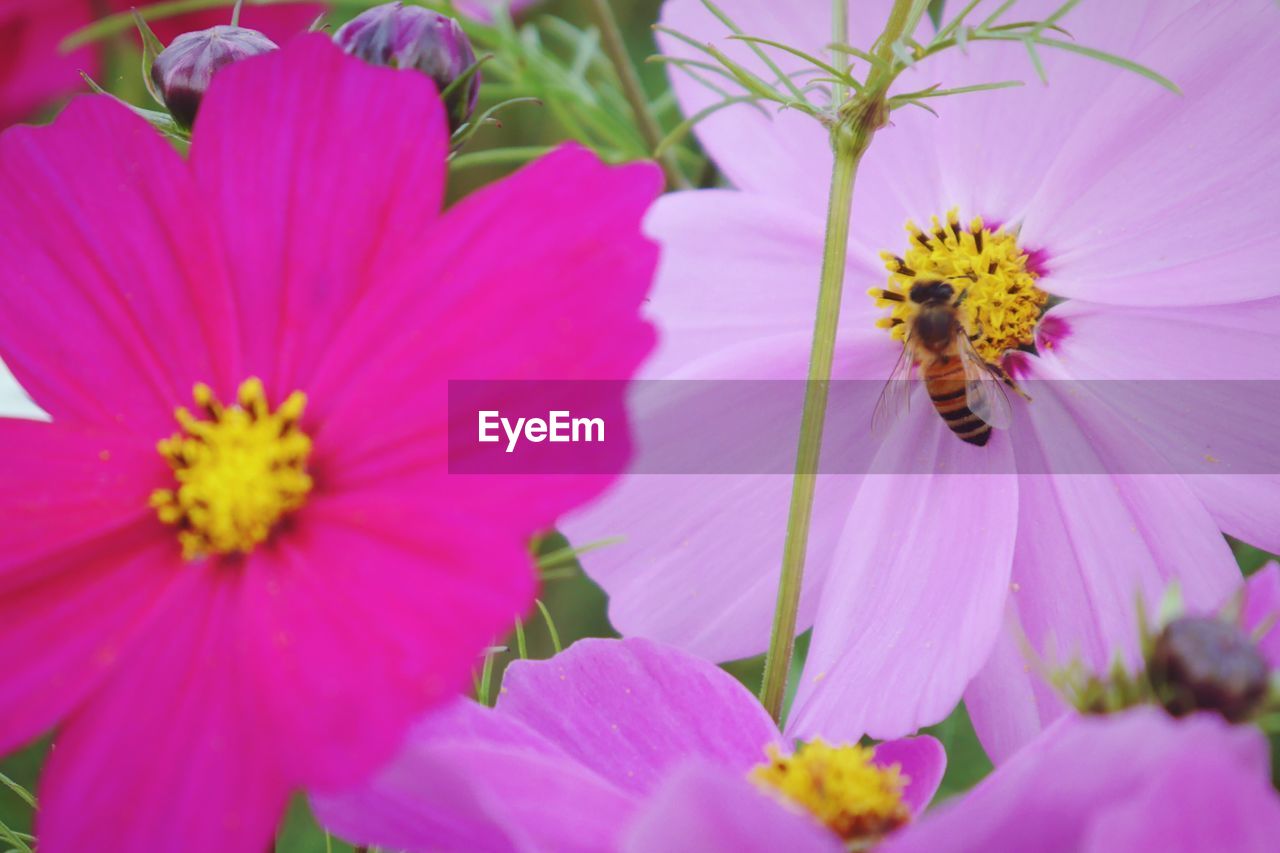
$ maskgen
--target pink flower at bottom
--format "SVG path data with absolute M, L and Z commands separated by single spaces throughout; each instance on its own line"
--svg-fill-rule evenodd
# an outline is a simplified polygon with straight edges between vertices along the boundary
M 1054 724 L 969 793 L 943 806 L 887 841 L 882 853 L 959 853 L 965 851 L 1035 850 L 1044 853 L 1120 853 L 1226 851 L 1245 853 L 1273 851 L 1280 836 L 1280 798 L 1270 784 L 1268 743 L 1259 731 L 1250 727 L 1233 727 L 1210 713 L 1174 720 L 1158 709 L 1142 708 L 1107 717 L 1066 717 Z
M 510 666 L 494 710 L 464 700 L 421 721 L 401 755 L 365 786 L 335 794 L 313 795 L 312 805 L 323 826 L 351 841 L 405 850 L 693 850 L 744 853 L 782 850 L 836 853 L 845 848 L 840 839 L 800 807 L 766 794 L 747 777 L 783 737 L 755 698 L 726 672 L 697 658 L 648 640 L 582 640 L 549 661 L 518 661 Z M 906 781 L 900 795 L 909 817 L 919 814 L 932 798 L 945 769 L 945 755 L 935 739 L 922 737 L 881 744 L 870 759 L 874 768 L 897 767 Z
M 426 77 L 367 66 L 316 35 L 226 69 L 207 94 L 186 160 L 141 119 L 108 97 L 77 98 L 49 128 L 10 128 L 0 139 L 0 355 L 52 424 L 0 418 L 0 753 L 56 729 L 41 781 L 37 825 L 41 851 L 262 851 L 292 789 L 327 790 L 366 776 L 394 753 L 411 721 L 462 688 L 485 646 L 530 605 L 535 585 L 528 538 L 607 485 L 612 477 L 449 477 L 447 389 L 449 379 L 628 378 L 653 344 L 653 331 L 638 315 L 657 255 L 638 227 L 662 180 L 651 165 L 609 168 L 586 150 L 566 147 L 442 212 L 449 138 L 441 102 Z M 603 416 L 626 424 L 620 392 L 604 402 Z M 630 450 L 619 440 L 613 460 L 619 471 Z
M 97 76 L 100 70 L 96 47 L 92 45 L 67 54 L 60 52 L 59 45 L 66 37 L 94 20 L 94 4 L 89 0 L 0 0 L 0 128 L 29 117 L 39 108 L 65 95 L 85 89 L 80 72 Z M 326 7 L 310 1 L 261 7 L 248 6 L 242 11 L 241 24 L 262 31 L 278 42 L 306 29 Z M 166 44 L 180 33 L 229 22 L 230 8 L 219 8 L 212 11 L 156 21 L 152 27 Z M 125 12 L 134 7 L 143 9 L 157 0 L 110 0 L 106 5 L 109 12 Z

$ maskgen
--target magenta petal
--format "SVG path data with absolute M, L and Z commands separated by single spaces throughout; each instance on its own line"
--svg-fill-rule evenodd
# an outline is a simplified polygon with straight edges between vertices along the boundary
M 0 293 L 0 355 L 35 401 L 54 418 L 133 429 L 152 441 L 173 431 L 173 405 L 189 399 L 193 382 L 204 381 L 222 389 L 232 378 L 221 370 L 224 354 L 234 349 L 225 280 L 214 234 L 202 212 L 206 206 L 190 180 L 184 160 L 151 126 L 108 97 L 79 98 L 49 127 L 11 129 L 0 136 L 0 278 L 7 283 Z
M 824 588 L 805 669 L 786 730 L 794 736 L 854 740 L 864 734 L 882 738 L 898 737 L 942 719 L 951 711 L 972 675 L 983 665 L 995 641 L 1008 591 L 1019 495 L 1015 476 L 963 473 L 990 465 L 1008 470 L 1010 447 L 1006 435 L 998 432 L 985 448 L 974 448 L 957 440 L 919 398 L 909 417 L 886 442 L 876 463 L 888 471 L 910 470 L 918 458 L 936 459 L 942 474 L 873 474 L 864 478 Z
M 447 134 L 442 106 L 426 76 L 371 66 L 344 54 L 320 33 L 294 39 L 283 50 L 233 65 L 218 75 L 201 105 L 191 152 L 191 165 L 211 215 L 218 222 L 229 253 L 242 345 L 240 375 L 255 375 L 282 393 L 305 387 L 319 359 L 366 291 L 419 243 L 437 217 L 443 193 Z
M 1159 709 L 1141 708 L 1108 717 L 1067 718 L 1047 731 L 968 794 L 950 802 L 893 836 L 882 849 L 888 853 L 942 853 L 965 850 L 1035 850 L 1049 853 L 1085 850 L 1270 850 L 1280 829 L 1280 806 L 1269 784 L 1267 743 L 1259 731 L 1250 727 L 1232 727 L 1214 715 L 1199 715 L 1176 721 Z M 1163 846 L 1168 840 L 1204 841 L 1207 828 L 1223 834 L 1206 844 Z
M 1273 562 L 1249 578 L 1246 585 L 1242 621 L 1243 628 L 1257 636 L 1259 647 L 1274 669 L 1280 669 L 1280 564 Z
M 418 494 L 353 494 L 312 499 L 276 548 L 253 554 L 245 568 L 243 641 L 251 651 L 263 725 L 274 732 L 273 743 L 285 769 L 305 786 L 330 788 L 361 779 L 395 752 L 407 727 L 427 709 L 449 699 L 465 686 L 483 648 L 505 633 L 531 604 L 535 579 L 524 536 L 490 526 L 442 504 L 429 491 Z
M 670 768 L 688 758 L 704 759 L 742 775 L 765 758 L 764 745 L 778 740 L 778 731 L 756 699 L 737 681 L 715 666 L 683 652 L 644 639 L 609 640 L 581 640 L 550 661 L 517 661 L 508 669 L 497 709 L 544 735 L 577 760 L 627 791 L 651 792 Z
M 808 815 L 790 809 L 763 793 L 742 775 L 708 763 L 688 762 L 675 769 L 662 784 L 627 831 L 620 848 L 628 853 L 656 853 L 660 851 L 699 851 L 703 853 L 770 853 L 784 850 L 799 853 L 839 853 L 843 848 L 838 838 Z
M 63 853 L 86 851 L 178 850 L 202 853 L 230 850 L 263 850 L 270 842 L 290 787 L 273 761 L 275 730 L 263 724 L 244 679 L 250 663 L 243 646 L 235 577 L 175 568 L 176 579 L 158 615 L 128 649 L 115 672 L 65 724 L 56 737 L 41 779 L 37 832 L 42 852 Z
M 136 441 L 44 423 L 0 419 L 0 467 L 4 472 L 0 506 L 0 658 L 6 676 L 0 683 L 0 753 L 12 749 L 48 729 L 75 707 L 117 667 L 121 653 L 179 568 L 176 546 L 161 530 L 146 503 L 160 457 Z
M 942 744 L 933 737 L 924 735 L 915 737 L 883 742 L 875 747 L 873 762 L 882 767 L 897 765 L 907 781 L 902 797 L 914 817 L 920 815 L 931 801 L 939 786 L 946 770 L 947 758 Z
M 654 343 L 654 329 L 639 316 L 657 261 L 657 249 L 640 233 L 640 220 L 660 188 L 660 173 L 649 164 L 609 168 L 585 148 L 566 146 L 457 204 L 423 236 L 415 255 L 395 270 L 347 319 L 316 370 L 314 415 L 323 425 L 315 440 L 333 449 L 335 474 L 344 484 L 400 479 L 419 468 L 443 476 L 447 466 L 448 380 L 629 380 Z M 450 500 L 487 515 L 495 514 L 494 494 L 506 495 L 500 509 L 525 525 L 525 533 L 551 525 L 562 512 L 599 493 L 613 478 L 608 472 L 584 476 L 448 477 Z M 624 383 L 614 381 L 598 401 L 625 437 Z M 631 448 L 626 441 L 611 445 L 601 469 L 624 467 Z M 367 412 L 379 412 L 380 428 L 369 430 Z
M 311 794 L 311 804 L 323 826 L 350 841 L 404 851 L 538 849 L 584 851 L 609 849 L 636 806 L 632 798 L 564 754 L 518 721 L 464 699 L 423 719 L 395 759 L 380 770 L 369 783 L 353 789 Z
M 0 60 L 0 130 L 12 123 L 31 118 L 38 109 L 54 99 L 84 87 L 79 71 L 97 74 L 97 60 L 91 47 L 63 55 L 57 47 L 64 37 L 92 20 L 92 12 L 86 0 L 19 0 L 0 6 L 0 50 L 4 55 Z

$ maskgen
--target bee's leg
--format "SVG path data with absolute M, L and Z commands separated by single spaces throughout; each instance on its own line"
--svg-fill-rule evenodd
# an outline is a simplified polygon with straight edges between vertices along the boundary
M 990 365 L 993 372 L 1000 380 L 1021 397 L 1030 402 L 1032 398 L 1022 389 L 1000 364 Z
M 885 289 L 874 289 L 868 291 L 868 295 L 878 299 L 882 299 L 895 302 L 905 302 L 906 298 L 902 294 Z

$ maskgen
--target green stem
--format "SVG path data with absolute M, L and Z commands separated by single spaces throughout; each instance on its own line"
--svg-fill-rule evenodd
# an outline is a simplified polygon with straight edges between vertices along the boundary
M 666 176 L 668 187 L 675 189 L 687 189 L 690 185 L 678 166 L 671 152 L 664 152 L 660 157 L 655 154 L 664 138 L 664 133 L 651 112 L 647 96 L 628 52 L 617 20 L 608 0 L 590 0 L 598 26 L 600 27 L 603 47 L 615 69 L 620 81 L 623 93 L 633 113 L 639 131 L 649 152 L 656 156 Z
M 832 104 L 836 115 L 831 131 L 835 159 L 832 176 L 817 308 L 776 605 L 760 695 L 761 702 L 774 720 L 781 724 L 793 652 L 808 541 L 844 281 L 853 191 L 858 166 L 876 131 L 885 123 L 888 109 L 886 98 L 893 74 L 873 74 L 859 94 L 848 102 Z M 913 4 L 912 0 L 896 0 L 887 25 L 876 44 L 876 52 L 888 57 L 894 42 L 902 35 Z M 844 0 L 833 0 L 833 39 L 836 44 L 847 44 Z
M 866 144 L 850 135 L 838 142 L 832 178 L 820 288 L 800 432 L 778 594 L 760 699 L 772 717 L 780 722 L 794 646 L 798 608 L 817 477 L 816 473 L 824 426 L 844 276 L 852 198 L 857 168 Z
M 243 4 L 243 0 L 237 0 L 232 12 L 230 26 L 235 27 L 239 26 L 240 17 Z

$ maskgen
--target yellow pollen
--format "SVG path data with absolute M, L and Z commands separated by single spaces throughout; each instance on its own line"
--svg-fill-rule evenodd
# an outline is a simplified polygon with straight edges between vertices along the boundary
M 177 488 L 156 490 L 150 495 L 150 505 L 163 523 L 176 526 L 184 558 L 192 560 L 214 555 L 246 554 L 267 538 L 284 515 L 302 506 L 314 483 L 305 468 L 313 443 L 297 426 L 306 404 L 305 394 L 294 391 L 275 412 L 270 410 L 261 380 L 252 377 L 239 386 L 236 406 L 223 406 L 206 384 L 196 384 L 192 397 L 207 419 L 199 419 L 182 406 L 174 414 L 182 430 L 157 443 L 157 449 L 173 469 Z
M 801 746 L 793 755 L 783 755 L 774 744 L 765 748 L 769 760 L 753 768 L 749 777 L 763 789 L 780 797 L 785 804 L 801 807 L 847 842 L 876 840 L 910 820 L 910 813 L 901 796 L 908 779 L 902 775 L 898 765 L 883 767 L 873 764 L 874 748 L 858 745 L 830 746 L 819 739 Z
M 908 299 L 912 284 L 918 281 L 946 281 L 961 295 L 957 311 L 979 355 L 990 364 L 997 364 L 1006 351 L 1033 344 L 1035 327 L 1050 296 L 1036 286 L 1037 274 L 1028 268 L 1028 255 L 1019 248 L 1015 236 L 1001 228 L 991 231 L 978 216 L 965 228 L 960 224 L 957 209 L 949 211 L 945 225 L 933 216 L 930 231 L 923 231 L 912 221 L 905 226 L 910 236 L 907 252 L 900 256 L 885 251 L 881 255 L 890 274 L 886 288 L 869 290 L 878 307 L 893 309 L 891 314 L 876 323 L 890 330 L 893 337 L 903 341 L 919 306 Z M 895 294 L 900 298 L 884 297 L 885 292 Z

